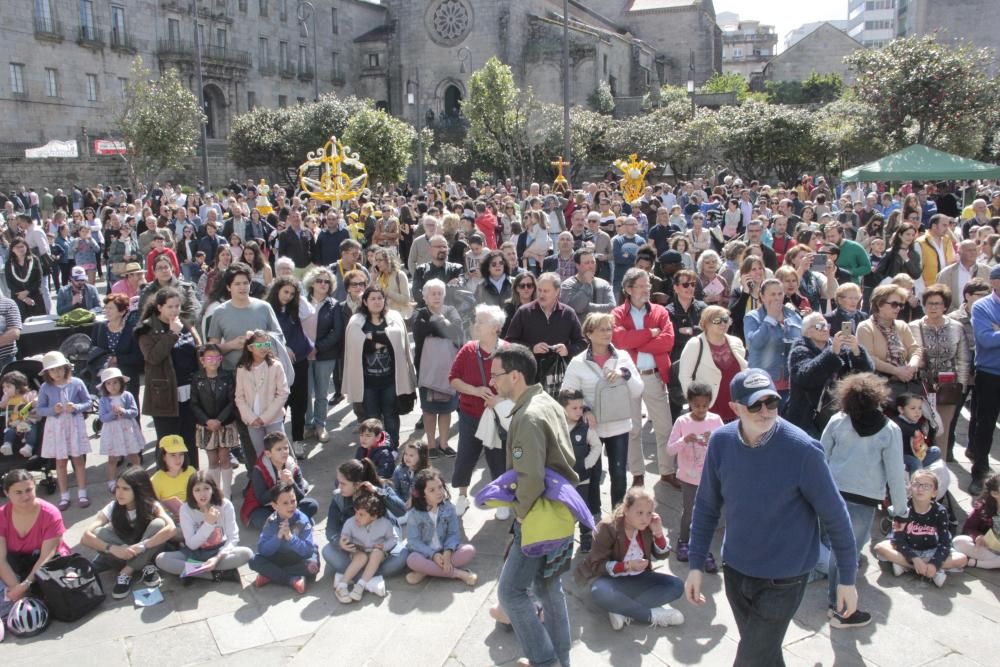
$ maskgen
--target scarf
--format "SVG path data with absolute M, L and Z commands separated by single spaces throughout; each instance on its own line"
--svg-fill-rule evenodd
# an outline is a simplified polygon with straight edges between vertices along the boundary
M 887 419 L 881 411 L 875 410 L 876 411 L 867 412 L 857 417 L 850 416 L 851 422 L 854 429 L 860 436 L 865 437 L 872 436 L 881 430 L 887 422 Z
M 887 362 L 897 366 L 901 366 L 905 363 L 903 358 L 904 352 L 903 345 L 894 325 L 883 326 L 878 319 L 877 314 L 873 313 L 871 319 L 874 326 L 882 335 L 886 341 L 887 349 Z

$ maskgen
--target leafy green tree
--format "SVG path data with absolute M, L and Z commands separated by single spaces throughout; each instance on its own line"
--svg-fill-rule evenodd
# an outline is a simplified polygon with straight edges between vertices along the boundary
M 607 81 L 602 79 L 598 84 L 596 89 L 588 98 L 588 102 L 593 110 L 606 116 L 612 115 L 615 107 L 615 103 L 610 86 Z
M 713 173 L 718 165 L 722 163 L 722 157 L 720 145 L 722 133 L 717 112 L 711 109 L 699 108 L 694 118 L 679 125 L 676 130 L 669 135 L 667 142 L 667 163 L 674 174 L 679 178 L 691 179 L 697 174 Z
M 957 46 L 938 42 L 933 36 L 916 36 L 895 40 L 882 49 L 859 49 L 844 59 L 857 74 L 854 92 L 858 99 L 871 107 L 874 113 L 870 120 L 889 139 L 889 149 L 896 149 L 915 142 L 967 156 L 977 154 L 983 146 L 984 138 L 981 120 L 993 102 L 992 85 L 987 73 L 990 68 L 990 52 L 986 49 L 976 50 L 967 45 Z
M 515 85 L 511 68 L 494 56 L 489 59 L 482 68 L 473 73 L 469 80 L 469 96 L 462 106 L 464 114 L 469 121 L 468 139 L 477 162 L 485 165 L 506 176 L 519 176 L 523 183 L 532 172 L 531 155 L 528 132 L 529 118 L 535 105 L 530 92 L 524 93 Z
M 343 134 L 343 142 L 351 147 L 352 151 L 358 153 L 361 160 L 366 165 L 370 182 L 395 183 L 405 180 L 406 171 L 413 157 L 413 145 L 417 134 L 411 125 L 384 112 L 373 108 L 365 108 L 352 115 Z
M 577 176 L 583 167 L 596 161 L 607 161 L 607 153 L 605 141 L 607 132 L 612 124 L 607 116 L 579 107 L 572 107 L 570 114 L 571 168 L 569 172 L 564 174 L 571 182 L 575 182 Z M 558 172 L 549 164 L 564 152 L 563 123 L 563 109 L 561 105 L 551 104 L 540 104 L 532 114 L 529 123 L 530 142 L 533 148 L 533 161 L 536 166 L 534 175 L 540 179 L 553 180 Z
M 814 71 L 805 81 L 767 81 L 766 86 L 767 102 L 777 104 L 825 104 L 835 101 L 843 95 L 844 87 L 842 78 L 837 73 L 821 74 Z
M 709 93 L 722 93 L 735 92 L 737 95 L 737 102 L 743 102 L 750 93 L 748 81 L 740 74 L 733 72 L 725 73 L 715 72 L 705 83 L 702 87 L 702 92 Z
M 454 176 L 457 171 L 465 169 L 469 160 L 469 152 L 462 147 L 451 143 L 441 143 L 436 146 L 434 152 L 434 160 L 442 175 L 449 174 Z
M 116 129 L 127 149 L 121 156 L 126 163 L 133 190 L 141 183 L 150 184 L 163 169 L 180 168 L 183 159 L 195 153 L 201 126 L 206 120 L 196 97 L 182 82 L 175 69 L 169 68 L 157 79 L 151 79 L 151 73 L 144 65 L 141 57 L 136 57 L 133 62 L 123 99 L 114 112 Z
M 719 112 L 722 154 L 727 163 L 745 178 L 763 180 L 773 173 L 784 182 L 791 182 L 814 164 L 815 137 L 812 114 L 803 109 L 779 105 L 770 105 L 752 101 L 739 106 L 722 107 Z
M 877 126 L 869 121 L 874 112 L 868 105 L 849 95 L 825 106 L 813 114 L 815 139 L 814 154 L 817 169 L 837 174 L 849 168 L 878 158 L 888 152 L 885 143 L 885 138 Z

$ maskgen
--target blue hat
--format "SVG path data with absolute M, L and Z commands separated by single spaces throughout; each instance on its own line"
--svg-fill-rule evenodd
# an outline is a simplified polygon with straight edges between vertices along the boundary
M 995 280 L 1000 279 L 1000 264 L 992 268 L 990 272 L 990 280 Z
M 746 406 L 750 406 L 762 399 L 771 396 L 780 398 L 770 375 L 765 370 L 754 368 L 748 368 L 735 375 L 731 381 L 730 390 L 732 401 Z

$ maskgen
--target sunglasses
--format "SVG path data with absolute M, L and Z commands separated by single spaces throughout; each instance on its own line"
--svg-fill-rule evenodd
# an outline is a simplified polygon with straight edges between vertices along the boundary
M 770 411 L 777 410 L 780 404 L 780 398 L 776 397 L 769 397 L 746 407 L 750 413 L 755 414 L 761 412 L 765 407 Z
M 521 283 L 518 287 L 518 289 L 532 289 L 536 286 L 535 285 L 534 283 Z
M 822 331 L 827 330 L 829 329 L 829 325 L 826 323 L 818 323 L 814 325 L 813 324 L 813 328 L 818 331 Z
M 724 324 L 728 324 L 731 322 L 731 318 L 727 316 L 722 316 L 710 319 L 710 323 L 717 325 Z
M 271 347 L 271 341 L 263 341 L 261 342 L 253 342 L 253 346 L 258 349 L 266 349 Z
M 351 282 L 347 284 L 350 287 L 365 287 L 367 283 L 363 282 Z
M 313 281 L 315 285 L 315 283 L 330 284 L 331 284 L 331 280 L 324 278 L 317 278 Z
M 889 301 L 891 302 L 886 302 L 885 305 L 889 306 L 889 307 L 894 309 L 898 309 L 902 308 L 904 304 L 901 302 Z
M 694 282 L 684 282 L 682 283 L 677 283 L 677 286 L 680 287 L 687 288 L 691 288 L 695 287 L 696 283 Z

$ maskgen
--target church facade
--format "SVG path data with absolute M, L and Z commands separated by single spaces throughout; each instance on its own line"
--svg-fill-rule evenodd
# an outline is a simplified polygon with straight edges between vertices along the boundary
M 138 54 L 154 74 L 174 67 L 194 92 L 199 49 L 211 150 L 222 151 L 232 117 L 256 106 L 276 107 L 311 102 L 317 92 L 370 97 L 382 108 L 413 123 L 445 123 L 458 118 L 470 75 L 494 54 L 512 67 L 519 87 L 531 87 L 538 100 L 556 103 L 562 100 L 562 0 L 312 0 L 308 3 L 295 0 L 9 0 L 21 6 L 0 24 L 0 61 L 7 65 L 7 77 L 0 77 L 0 157 L 23 157 L 23 149 L 53 140 L 78 140 L 81 156 L 93 153 L 100 140 L 115 138 L 111 119 Z M 582 105 L 604 80 L 618 99 L 637 99 L 662 82 L 683 85 L 691 77 L 699 85 L 721 67 L 722 39 L 711 0 L 569 0 L 570 94 L 573 104 Z

